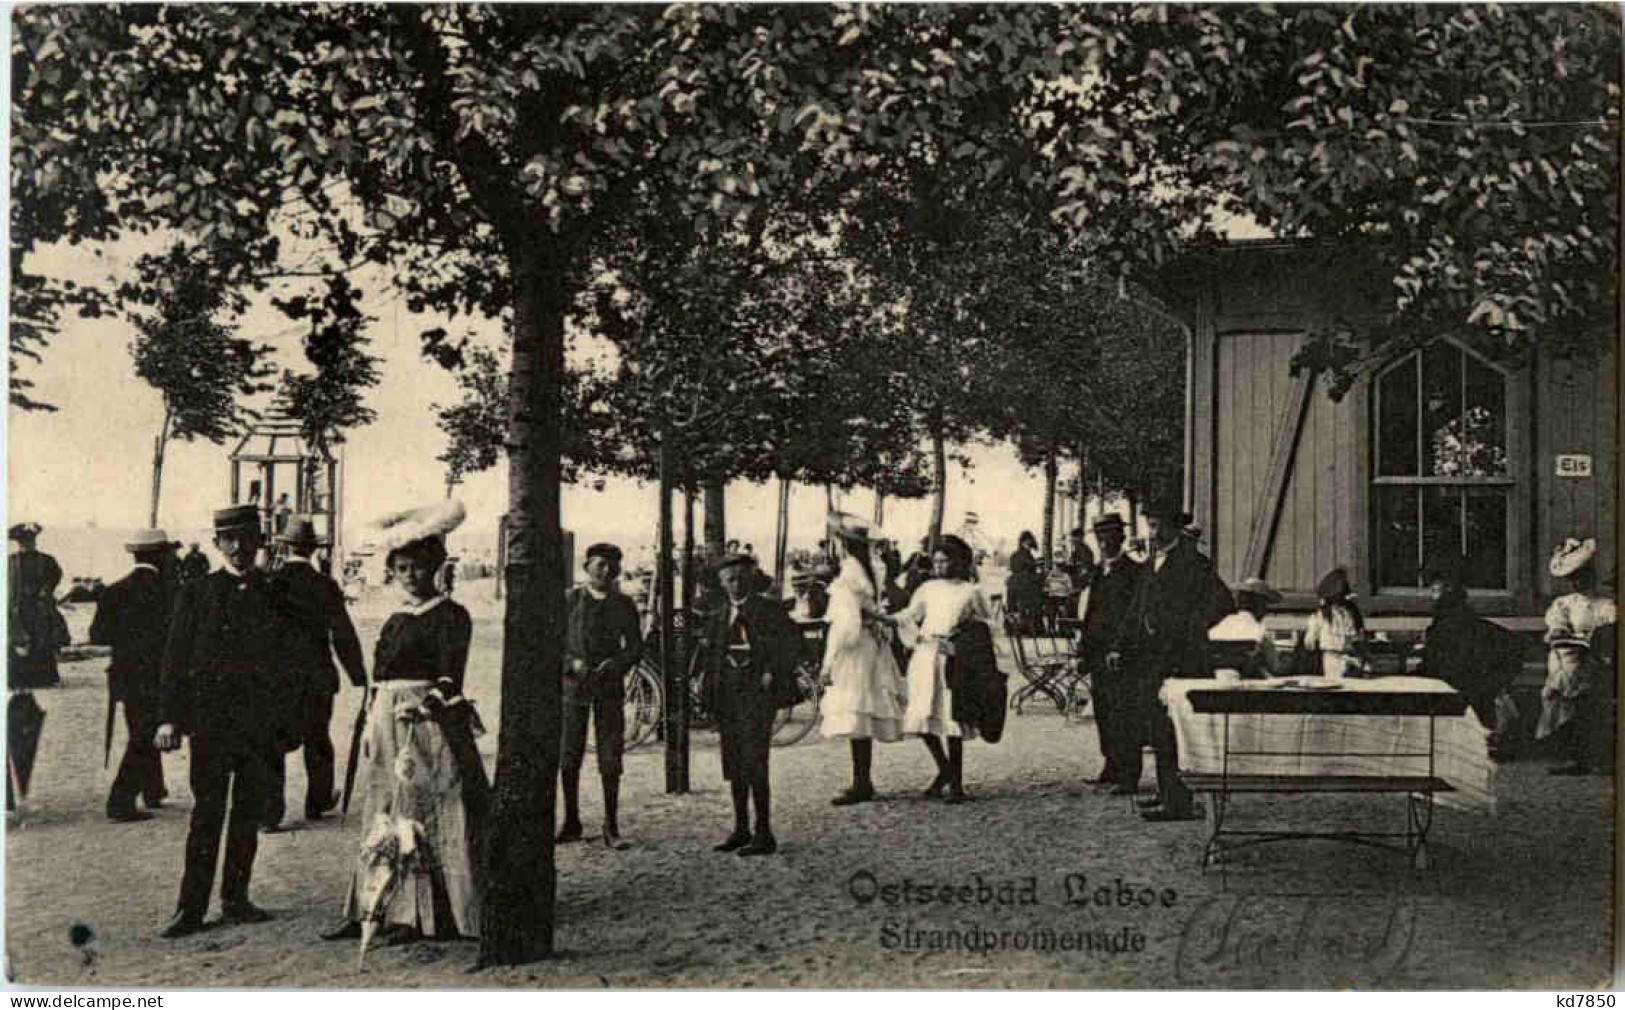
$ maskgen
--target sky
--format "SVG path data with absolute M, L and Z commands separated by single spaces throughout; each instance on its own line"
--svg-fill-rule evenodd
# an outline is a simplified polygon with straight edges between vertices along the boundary
M 59 529 L 58 550 L 85 556 L 80 566 L 101 569 L 118 564 L 123 533 L 146 524 L 151 484 L 153 443 L 162 415 L 160 396 L 136 377 L 128 348 L 135 331 L 123 318 L 82 320 L 70 314 L 41 361 L 24 363 L 36 398 L 58 406 L 55 412 L 8 411 L 8 522 L 36 521 L 47 527 L 40 548 L 52 551 L 52 527 Z M 362 283 L 374 321 L 368 330 L 383 382 L 367 395 L 378 419 L 346 436 L 345 540 L 355 544 L 362 524 L 383 514 L 436 500 L 444 495 L 444 467 L 435 459 L 447 443 L 435 423 L 433 405 L 457 402 L 453 376 L 419 356 L 419 332 L 444 321 L 412 314 L 383 285 Z M 971 446 L 972 467 L 950 473 L 945 526 L 954 530 L 973 511 L 993 543 L 1042 526 L 1042 475 L 1022 468 L 1009 446 Z M 229 453 L 233 445 L 172 442 L 166 452 L 159 521 L 174 538 L 207 540 L 211 511 L 229 502 Z M 634 548 L 655 540 L 657 496 L 654 486 L 607 478 L 602 490 L 566 486 L 563 498 L 564 527 L 574 533 L 578 549 L 600 539 Z M 506 463 L 470 478 L 456 491 L 470 515 L 452 545 L 470 555 L 494 548 L 496 523 L 506 503 Z M 771 555 L 777 488 L 740 483 L 728 488 L 728 534 Z M 98 254 L 87 248 L 50 250 L 41 268 L 84 282 L 123 272 L 142 246 L 127 243 Z M 262 301 L 241 318 L 240 334 L 277 347 L 278 365 L 304 369 L 297 328 Z M 790 546 L 811 545 L 820 537 L 826 502 L 822 488 L 796 486 L 791 495 Z M 907 542 L 924 534 L 931 513 L 929 499 L 886 503 L 886 532 Z M 873 495 L 861 489 L 843 497 L 841 507 L 868 518 L 872 513 Z M 501 330 L 493 321 L 477 329 L 478 339 L 494 344 Z M 681 535 L 681 498 L 675 501 Z M 94 525 L 99 532 L 69 530 Z

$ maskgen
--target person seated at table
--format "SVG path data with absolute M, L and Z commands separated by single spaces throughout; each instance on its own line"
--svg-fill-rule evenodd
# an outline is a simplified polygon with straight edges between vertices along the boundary
M 1443 680 L 1462 694 L 1482 724 L 1496 734 L 1508 730 L 1516 717 L 1516 708 L 1506 691 L 1519 674 L 1522 665 L 1523 643 L 1518 634 L 1475 614 L 1469 605 L 1464 576 L 1465 559 L 1451 559 L 1436 563 L 1429 577 L 1437 595 L 1424 641 L 1422 675 Z
M 1536 731 L 1537 740 L 1557 736 L 1559 748 L 1570 760 L 1552 769 L 1552 774 L 1573 775 L 1590 773 L 1596 715 L 1609 701 L 1608 689 L 1613 685 L 1612 648 L 1597 650 L 1596 645 L 1612 646 L 1612 628 L 1616 622 L 1616 603 L 1597 590 L 1593 563 L 1597 541 L 1570 538 L 1555 551 L 1548 568 L 1554 579 L 1568 579 L 1573 591 L 1554 600 L 1545 615 L 1549 670 L 1542 692 L 1543 709 Z
M 1327 573 L 1317 586 L 1318 609 L 1311 614 L 1295 653 L 1292 669 L 1332 678 L 1363 675 L 1365 665 L 1362 649 L 1366 634 L 1363 617 L 1354 597 L 1345 568 L 1338 567 Z
M 801 622 L 823 620 L 829 604 L 829 594 L 824 582 L 810 575 L 798 574 L 792 577 L 793 600 L 786 601 L 786 607 L 792 619 Z
M 1280 662 L 1273 639 L 1263 621 L 1270 607 L 1282 599 L 1281 594 L 1260 577 L 1250 577 L 1231 590 L 1238 609 L 1222 619 L 1208 631 L 1209 641 L 1213 643 L 1244 643 L 1250 646 L 1237 671 L 1245 678 L 1275 677 L 1280 671 Z M 1214 664 L 1219 668 L 1229 667 Z

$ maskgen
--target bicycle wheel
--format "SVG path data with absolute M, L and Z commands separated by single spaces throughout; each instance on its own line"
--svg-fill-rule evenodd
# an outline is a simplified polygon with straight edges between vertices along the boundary
M 773 725 L 772 742 L 773 746 L 789 746 L 805 738 L 820 721 L 820 706 L 823 690 L 821 664 L 805 662 L 797 667 L 797 679 L 802 699 L 792 706 L 781 708 L 776 712 Z
M 658 672 L 648 660 L 643 660 L 627 677 L 624 707 L 625 723 L 625 748 L 630 749 L 639 746 L 654 736 L 662 716 L 663 698 Z

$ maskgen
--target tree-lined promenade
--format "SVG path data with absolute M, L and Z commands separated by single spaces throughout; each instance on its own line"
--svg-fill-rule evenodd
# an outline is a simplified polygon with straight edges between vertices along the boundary
M 1011 438 L 1036 467 L 1077 456 L 1099 488 L 1143 496 L 1178 489 L 1180 336 L 1138 283 L 1239 216 L 1285 239 L 1339 242 L 1392 278 L 1392 300 L 1374 324 L 1331 323 L 1308 342 L 1298 364 L 1332 373 L 1334 392 L 1369 362 L 1431 337 L 1588 355 L 1614 340 L 1620 28 L 1607 7 L 741 7 L 363 6 L 32 7 L 14 16 L 11 400 L 34 408 L 26 359 L 46 353 L 65 313 L 167 314 L 180 304 L 225 327 L 238 298 L 275 290 L 278 309 L 309 328 L 305 366 L 282 386 L 313 433 L 364 423 L 372 372 L 355 270 L 377 271 L 417 310 L 500 321 L 512 338 L 506 365 L 469 352 L 447 328 L 422 331 L 433 365 L 470 369 L 471 403 L 447 409 L 454 469 L 508 460 L 511 526 L 489 902 L 481 962 L 527 961 L 553 949 L 553 812 L 565 571 L 559 529 L 559 483 L 581 472 L 650 473 L 660 463 L 710 502 L 729 479 L 795 480 L 941 498 L 946 454 L 970 438 Z M 163 247 L 108 289 L 77 287 L 34 271 L 42 251 L 134 235 Z M 147 342 L 196 338 L 185 318 L 140 328 Z M 573 334 L 592 334 L 603 357 L 565 366 Z M 219 407 L 195 431 L 208 437 L 236 415 Z M 255 385 L 263 373 L 247 359 L 227 382 Z M 319 254 L 290 261 L 290 234 Z M 204 276 L 216 294 L 180 287 Z

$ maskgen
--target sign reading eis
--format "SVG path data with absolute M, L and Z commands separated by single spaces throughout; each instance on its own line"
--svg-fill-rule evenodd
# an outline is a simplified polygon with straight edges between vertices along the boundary
M 1588 454 L 1569 454 L 1567 455 L 1557 455 L 1555 472 L 1557 477 L 1578 478 L 1588 478 L 1592 476 L 1592 457 Z

